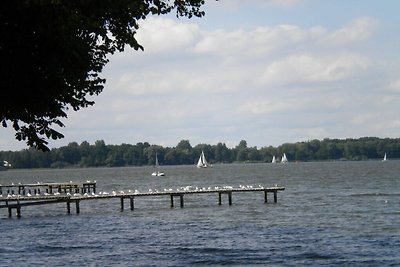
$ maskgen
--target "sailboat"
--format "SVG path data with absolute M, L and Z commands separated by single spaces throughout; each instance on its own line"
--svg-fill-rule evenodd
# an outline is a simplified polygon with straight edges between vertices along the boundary
M 4 160 L 3 162 L 3 166 L 0 165 L 0 171 L 4 171 L 10 168 L 11 166 L 11 165 L 8 161 Z
M 276 163 L 276 161 L 275 154 L 272 159 L 271 163 Z
M 211 166 L 206 160 L 204 153 L 204 152 L 203 150 L 200 156 L 197 164 L 197 168 L 204 168 L 211 167 Z
M 383 161 L 387 161 L 387 156 L 385 152 L 383 159 L 381 160 Z
M 288 160 L 285 153 L 284 152 L 282 159 L 281 158 L 281 163 L 287 163 L 288 161 Z
M 157 155 L 156 153 L 156 158 L 155 163 L 156 171 L 152 173 L 152 176 L 165 176 L 165 173 L 163 172 L 161 172 L 157 169 L 159 168 L 159 164 Z

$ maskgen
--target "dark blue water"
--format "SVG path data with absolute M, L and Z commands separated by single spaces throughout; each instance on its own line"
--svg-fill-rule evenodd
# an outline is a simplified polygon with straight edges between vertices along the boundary
M 264 203 L 263 193 L 234 193 L 232 207 L 224 197 L 219 207 L 217 194 L 191 195 L 185 196 L 185 208 L 170 207 L 169 199 L 165 197 L 135 199 L 135 210 L 121 212 L 119 199 L 81 202 L 81 213 L 76 215 L 72 206 L 72 213 L 67 216 L 65 204 L 23 207 L 21 219 L 9 218 L 6 209 L 0 210 L 0 266 L 30 266 L 38 264 L 48 266 L 286 266 L 400 266 L 400 161 L 372 162 L 339 162 L 272 164 L 217 165 L 210 169 L 198 169 L 192 166 L 164 167 L 167 177 L 151 177 L 152 167 L 52 170 L 12 170 L 0 173 L 0 183 L 44 181 L 52 182 L 96 180 L 100 191 L 137 189 L 142 191 L 187 186 L 260 185 L 271 186 L 277 184 L 285 186 L 286 190 L 278 194 L 278 203 Z

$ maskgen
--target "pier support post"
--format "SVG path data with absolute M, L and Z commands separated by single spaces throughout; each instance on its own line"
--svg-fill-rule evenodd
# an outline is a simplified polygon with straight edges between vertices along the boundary
M 10 207 L 8 207 L 8 217 L 11 218 L 12 216 L 12 208 Z
M 65 202 L 67 203 L 67 214 L 70 214 L 71 212 L 70 205 L 70 201 Z
M 179 196 L 180 198 L 180 207 L 182 208 L 184 207 L 184 203 L 183 196 L 185 194 L 179 193 L 177 194 L 170 194 L 171 202 L 171 208 L 174 207 L 174 199 L 173 201 L 174 196 Z
M 232 205 L 232 191 L 227 191 L 229 192 L 218 192 L 219 198 L 219 205 L 223 204 L 222 203 L 222 198 L 221 196 L 223 193 L 228 195 L 228 201 L 229 205 Z
M 16 208 L 17 212 L 17 218 L 21 218 L 21 206 L 19 205 L 18 204 Z
M 134 208 L 134 198 L 132 195 L 130 198 L 130 208 L 133 212 Z
M 274 203 L 277 203 L 277 190 L 274 190 Z
M 80 213 L 80 209 L 79 202 L 80 202 L 78 199 L 76 202 L 75 200 L 76 208 L 76 213 L 79 214 Z
M 124 198 L 122 197 L 120 198 L 121 206 L 121 213 L 124 209 Z
M 269 202 L 267 200 L 267 190 L 264 190 L 264 203 L 265 203 Z

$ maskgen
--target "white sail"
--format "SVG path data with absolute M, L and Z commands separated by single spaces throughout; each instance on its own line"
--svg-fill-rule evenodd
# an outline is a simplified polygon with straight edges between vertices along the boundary
M 276 163 L 276 159 L 274 155 L 271 162 L 272 163 Z
M 284 152 L 282 159 L 281 158 L 281 163 L 287 163 L 288 161 L 288 160 L 285 153 Z
M 384 157 L 382 161 L 386 161 L 387 160 L 387 156 L 385 152 Z
M 165 176 L 165 173 L 164 172 L 160 172 L 158 169 L 159 165 L 158 157 L 156 153 L 155 165 L 156 169 L 156 171 L 152 173 L 152 176 Z
M 197 165 L 198 168 L 206 168 L 210 166 L 206 160 L 204 153 L 204 152 L 203 150 L 199 158 Z

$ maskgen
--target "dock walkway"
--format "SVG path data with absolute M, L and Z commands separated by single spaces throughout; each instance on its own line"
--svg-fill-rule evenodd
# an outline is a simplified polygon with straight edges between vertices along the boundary
M 251 186 L 240 186 L 235 188 L 230 186 L 201 188 L 191 186 L 178 188 L 176 190 L 168 189 L 161 191 L 149 189 L 149 192 L 140 192 L 136 190 L 121 191 L 117 192 L 113 191 L 111 193 L 103 192 L 96 193 L 96 185 L 92 183 L 88 184 L 80 189 L 74 186 L 66 187 L 61 186 L 69 183 L 51 183 L 51 186 L 56 185 L 57 190 L 51 194 L 49 189 L 43 194 L 37 191 L 35 194 L 23 192 L 21 188 L 21 193 L 25 194 L 16 194 L 8 191 L 7 195 L 0 194 L 0 209 L 8 209 L 8 216 L 12 218 L 12 210 L 15 209 L 17 217 L 21 218 L 21 207 L 27 206 L 53 204 L 56 203 L 67 203 L 67 213 L 71 214 L 71 203 L 75 203 L 76 213 L 80 213 L 80 201 L 119 198 L 121 205 L 121 211 L 123 211 L 125 199 L 129 200 L 131 210 L 134 210 L 134 199 L 140 197 L 146 197 L 165 196 L 169 197 L 171 207 L 174 207 L 174 198 L 179 197 L 180 207 L 184 207 L 184 195 L 207 194 L 218 194 L 218 204 L 222 205 L 222 195 L 227 195 L 229 205 L 232 205 L 232 194 L 242 192 L 263 192 L 264 196 L 264 203 L 268 202 L 267 194 L 272 192 L 274 203 L 277 203 L 277 195 L 278 191 L 282 191 L 286 189 L 280 186 L 268 187 L 259 186 L 255 187 Z M 25 188 L 29 185 L 17 185 Z M 40 184 L 44 186 L 49 186 L 48 182 L 47 184 Z

